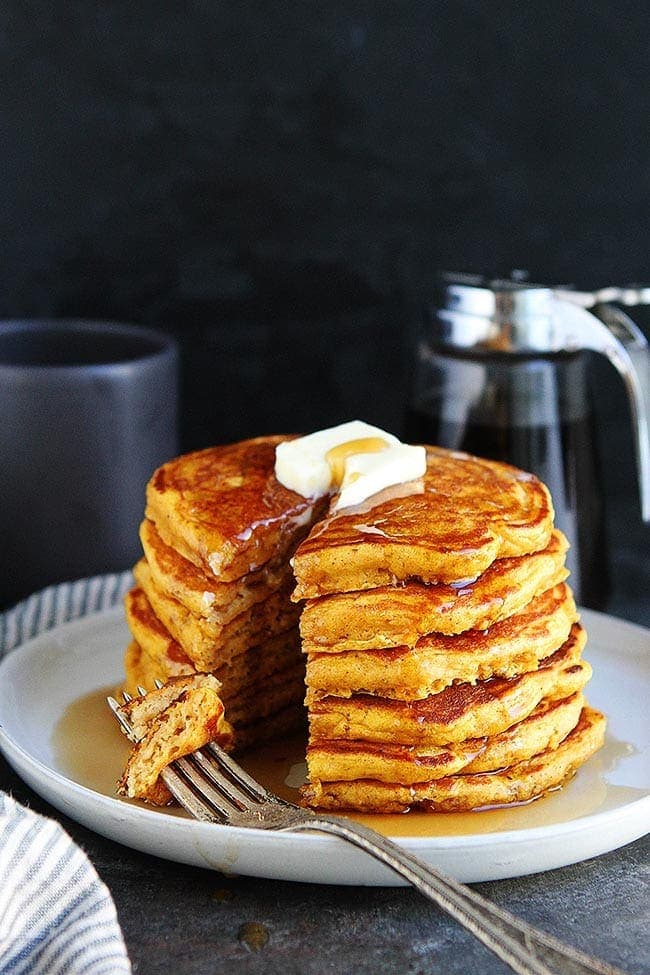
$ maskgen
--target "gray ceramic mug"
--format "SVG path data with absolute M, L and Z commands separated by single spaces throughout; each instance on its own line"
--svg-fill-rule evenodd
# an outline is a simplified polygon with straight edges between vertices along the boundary
M 176 343 L 162 332 L 133 325 L 108 322 L 48 319 L 0 321 L 0 605 L 5 607 L 47 584 L 130 567 L 139 556 L 138 526 L 143 514 L 145 484 L 155 468 L 178 452 L 178 356 Z

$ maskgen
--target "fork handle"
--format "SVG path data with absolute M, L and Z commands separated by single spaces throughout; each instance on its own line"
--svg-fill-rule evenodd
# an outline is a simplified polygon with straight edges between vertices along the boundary
M 362 825 L 334 816 L 316 814 L 307 820 L 292 824 L 291 830 L 315 830 L 337 835 L 367 852 L 410 882 L 420 893 L 434 902 L 467 929 L 520 975 L 625 975 L 620 970 L 565 945 L 549 934 L 538 930 L 488 901 L 477 893 L 454 879 L 439 873 L 430 866 L 386 837 Z

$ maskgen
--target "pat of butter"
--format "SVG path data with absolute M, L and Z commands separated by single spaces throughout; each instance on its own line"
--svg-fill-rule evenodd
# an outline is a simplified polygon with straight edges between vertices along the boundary
M 280 483 L 305 497 L 319 497 L 340 487 L 341 493 L 335 504 L 336 509 L 358 503 L 385 487 L 409 481 L 422 476 L 426 468 L 425 448 L 403 445 L 395 436 L 362 421 L 351 421 L 335 427 L 322 430 L 298 439 L 281 443 L 276 449 L 275 474 Z
M 276 449 L 275 474 L 280 483 L 304 497 L 317 497 L 328 493 L 332 486 L 332 471 L 326 455 L 335 448 L 350 441 L 372 438 L 380 438 L 388 444 L 395 444 L 399 442 L 396 437 L 364 422 L 355 420 L 330 428 L 318 431 L 303 437 L 279 444 Z
M 426 473 L 426 449 L 422 446 L 415 446 L 398 443 L 390 446 L 380 453 L 365 453 L 352 455 L 346 460 L 345 471 L 338 496 L 333 506 L 335 510 L 360 504 L 368 498 L 388 487 L 420 478 Z

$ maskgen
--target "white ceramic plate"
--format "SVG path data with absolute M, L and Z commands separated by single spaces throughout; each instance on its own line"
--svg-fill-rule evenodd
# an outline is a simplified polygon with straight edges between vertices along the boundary
M 118 686 L 122 676 L 122 659 L 128 636 L 121 607 L 52 629 L 11 652 L 0 665 L 0 747 L 17 772 L 38 793 L 66 815 L 97 832 L 133 848 L 175 861 L 249 876 L 332 884 L 395 885 L 401 883 L 392 872 L 365 854 L 335 838 L 317 834 L 272 833 L 207 824 L 119 800 L 87 785 L 93 779 L 82 772 L 71 774 L 59 748 L 62 718 L 81 697 L 102 688 Z M 586 691 L 590 703 L 608 714 L 607 743 L 562 790 L 526 806 L 449 818 L 443 814 L 428 815 L 423 833 L 423 817 L 382 817 L 378 825 L 428 862 L 466 882 L 498 879 L 551 869 L 607 852 L 646 834 L 650 820 L 649 706 L 650 696 L 650 631 L 605 615 L 583 611 L 583 621 L 590 636 L 586 655 L 595 673 Z

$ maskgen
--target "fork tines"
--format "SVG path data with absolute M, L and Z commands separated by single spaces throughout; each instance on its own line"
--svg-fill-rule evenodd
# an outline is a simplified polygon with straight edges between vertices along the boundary
M 176 801 L 196 819 L 226 824 L 232 821 L 233 814 L 255 817 L 255 806 L 264 803 L 281 803 L 242 769 L 217 743 L 212 741 L 190 754 L 175 760 L 161 772 L 161 777 Z M 126 735 L 133 743 L 138 741 L 132 726 L 118 701 L 110 695 L 106 700 Z M 133 699 L 127 692 L 123 692 L 124 703 L 128 703 Z M 138 692 L 143 696 L 147 693 L 145 689 L 138 687 Z

